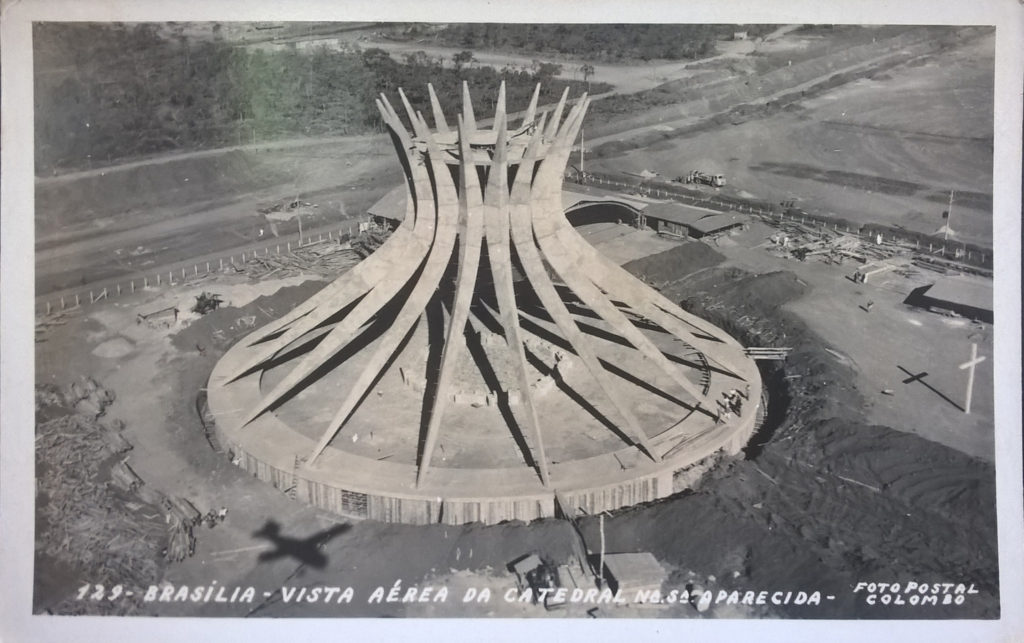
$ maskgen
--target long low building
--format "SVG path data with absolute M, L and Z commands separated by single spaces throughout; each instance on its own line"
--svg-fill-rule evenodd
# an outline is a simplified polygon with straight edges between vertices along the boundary
M 567 218 L 573 226 L 577 226 L 589 223 L 612 222 L 624 223 L 640 228 L 649 228 L 661 234 L 697 238 L 724 233 L 742 226 L 746 221 L 744 216 L 733 213 L 726 213 L 685 205 L 672 201 L 655 201 L 645 197 L 613 194 L 605 190 L 575 184 L 562 192 L 562 206 Z M 406 216 L 406 195 L 404 187 L 399 187 L 390 192 L 369 208 L 368 213 L 377 224 L 395 228 Z

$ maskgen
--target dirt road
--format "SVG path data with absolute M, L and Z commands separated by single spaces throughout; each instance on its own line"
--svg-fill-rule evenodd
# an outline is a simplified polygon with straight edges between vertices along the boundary
M 275 237 L 283 243 L 298 232 L 298 220 L 270 221 L 258 209 L 296 199 L 317 205 L 303 215 L 304 232 L 345 228 L 364 216 L 367 208 L 401 181 L 401 173 L 388 141 L 379 136 L 355 136 L 325 140 L 298 140 L 255 146 L 167 155 L 109 168 L 38 180 L 37 189 L 36 296 L 57 295 L 62 291 L 93 285 L 101 289 L 104 281 L 167 270 L 271 244 Z

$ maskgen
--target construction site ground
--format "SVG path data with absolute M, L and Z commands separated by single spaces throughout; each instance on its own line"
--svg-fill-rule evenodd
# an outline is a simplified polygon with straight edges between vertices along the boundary
M 780 373 L 768 374 L 776 404 L 771 433 L 756 436 L 747 457 L 719 463 L 692 492 L 616 514 L 605 521 L 608 552 L 651 551 L 667 569 L 672 587 L 811 589 L 839 596 L 820 608 L 717 605 L 702 613 L 689 603 L 655 606 L 599 606 L 590 616 L 885 616 L 885 610 L 868 610 L 848 591 L 854 582 L 882 573 L 887 577 L 976 582 L 983 592 L 965 607 L 929 608 L 915 615 L 996 615 L 994 496 L 991 459 L 991 375 L 979 375 L 971 421 L 918 384 L 900 385 L 897 365 L 930 372 L 933 386 L 950 391 L 957 377 L 933 362 L 948 356 L 913 340 L 914 333 L 932 330 L 950 345 L 948 360 L 958 361 L 970 334 L 989 352 L 988 334 L 929 313 L 908 311 L 893 290 L 849 282 L 842 268 L 771 257 L 760 245 L 772 231 L 757 225 L 712 247 L 698 243 L 681 244 L 614 223 L 584 227 L 585 236 L 603 236 L 611 247 L 628 237 L 634 255 L 650 253 L 642 274 L 676 299 L 713 296 L 729 307 L 752 307 L 762 321 L 791 332 L 795 350 Z M 246 475 L 207 442 L 194 402 L 219 354 L 253 327 L 281 314 L 325 284 L 321 277 L 256 280 L 235 273 L 84 310 L 47 325 L 38 343 L 37 382 L 63 386 L 86 372 L 117 395 L 106 416 L 124 421 L 131 466 L 151 488 L 189 499 L 202 514 L 226 506 L 228 518 L 212 528 L 196 527 L 196 554 L 180 563 L 167 563 L 160 578 L 137 579 L 140 584 L 252 586 L 272 593 L 251 603 L 164 602 L 78 605 L 87 612 L 180 615 L 374 616 L 405 615 L 585 616 L 595 605 L 582 604 L 555 611 L 501 598 L 515 584 L 506 564 L 531 551 L 558 562 L 570 558 L 577 536 L 567 521 L 419 527 L 351 520 L 314 510 Z M 454 597 L 443 603 L 367 602 L 376 588 L 388 592 L 398 580 L 406 587 L 448 586 Z M 284 603 L 280 587 L 351 586 L 356 598 L 350 604 Z M 65 607 L 78 586 L 70 580 L 59 590 L 36 595 L 37 610 Z M 218 292 L 227 303 L 203 317 L 186 311 L 202 291 Z M 467 586 L 490 587 L 494 597 L 485 604 L 463 604 L 456 592 Z M 138 323 L 137 312 L 178 306 L 178 321 Z M 578 528 L 592 551 L 597 543 L 597 518 L 583 517 Z M 869 314 L 856 307 L 869 297 L 877 302 Z M 878 340 L 892 326 L 892 339 Z
M 954 190 L 949 243 L 966 242 L 992 247 L 992 36 L 983 36 L 948 50 L 920 57 L 880 73 L 873 73 L 798 102 L 779 112 L 754 109 L 737 124 L 726 123 L 688 134 L 685 127 L 714 114 L 674 121 L 638 123 L 638 128 L 604 137 L 629 147 L 651 127 L 661 128 L 661 137 L 620 153 L 608 153 L 586 161 L 587 170 L 634 176 L 650 171 L 668 180 L 695 170 L 724 174 L 728 183 L 720 192 L 778 203 L 789 202 L 812 213 L 838 215 L 854 222 L 901 226 L 911 231 L 934 234 L 947 223 L 941 214 L 949 208 L 950 190 Z M 590 139 L 586 147 L 598 146 L 601 139 Z M 705 188 L 711 197 L 716 189 Z
M 668 571 L 670 588 L 822 592 L 836 597 L 816 607 L 715 605 L 703 613 L 688 603 L 650 607 L 599 607 L 591 616 L 883 618 L 993 618 L 999 616 L 992 422 L 992 327 L 908 307 L 902 300 L 924 275 L 890 273 L 861 285 L 850 280 L 855 264 L 832 265 L 815 255 L 802 262 L 774 251 L 771 226 L 753 220 L 745 231 L 707 243 L 685 243 L 610 223 L 581 229 L 601 250 L 749 346 L 792 346 L 785 364 L 765 365 L 764 379 L 772 394 L 768 422 L 741 457 L 718 462 L 691 492 L 614 514 L 603 521 L 608 552 L 650 551 Z M 63 561 L 37 556 L 35 610 L 41 611 L 226 616 L 586 616 L 592 604 L 554 611 L 501 598 L 515 583 L 505 565 L 529 552 L 564 563 L 582 538 L 592 552 L 599 546 L 599 517 L 581 517 L 577 533 L 567 521 L 421 527 L 352 520 L 310 509 L 244 473 L 207 441 L 195 403 L 216 360 L 232 343 L 306 298 L 327 282 L 301 266 L 285 269 L 252 263 L 246 270 L 87 306 L 42 320 L 37 337 L 36 382 L 65 388 L 86 374 L 117 395 L 101 421 L 122 420 L 130 465 L 148 487 L 190 500 L 201 513 L 227 507 L 228 517 L 211 528 L 197 525 L 195 555 L 122 580 L 144 591 L 149 584 L 255 586 L 262 593 L 252 603 L 75 601 L 76 591 L 95 577 Z M 991 37 L 981 37 L 953 50 L 831 89 L 781 112 L 586 161 L 588 170 L 650 172 L 671 178 L 694 169 L 725 174 L 733 193 L 873 222 L 932 232 L 941 227 L 950 189 L 975 193 L 974 201 L 953 204 L 956 240 L 992 243 L 991 178 Z M 277 145 L 187 154 L 37 181 L 37 295 L 252 243 L 273 220 L 260 210 L 298 198 L 319 206 L 304 225 L 345 227 L 400 181 L 400 169 L 381 136 Z M 852 589 L 858 581 L 974 583 L 979 590 L 962 605 L 927 607 L 868 606 Z M 376 588 L 387 594 L 399 580 L 402 587 L 449 586 L 452 596 L 444 603 L 369 602 Z M 280 587 L 352 586 L 352 603 L 285 603 Z M 979 366 L 970 416 L 963 413 L 964 371 L 971 342 L 987 360 Z M 798 57 L 803 40 L 784 34 L 760 54 Z M 202 291 L 220 294 L 225 304 L 203 317 L 188 312 Z M 85 529 L 64 548 L 105 550 L 96 533 Z M 491 587 L 489 603 L 463 603 L 458 589 Z M 141 322 L 137 315 L 173 307 L 179 316 Z M 935 100 L 951 77 L 957 80 L 954 101 Z M 275 221 L 281 236 L 297 232 L 296 220 Z

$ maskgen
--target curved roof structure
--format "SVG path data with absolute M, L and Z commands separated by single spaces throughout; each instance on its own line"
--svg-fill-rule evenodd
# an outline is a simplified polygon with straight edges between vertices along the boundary
M 737 450 L 752 433 L 761 392 L 757 369 L 734 340 L 714 326 L 687 313 L 600 254 L 572 229 L 563 214 L 562 175 L 589 103 L 585 94 L 567 110 L 567 89 L 554 110 L 537 114 L 538 88 L 518 127 L 507 124 L 503 84 L 491 130 L 478 129 L 468 90 L 464 85 L 462 114 L 449 124 L 431 87 L 433 129 L 400 92 L 405 121 L 384 95 L 377 103 L 406 175 L 405 218 L 383 246 L 312 298 L 243 340 L 221 360 L 210 379 L 209 401 L 223 438 L 253 472 L 282 486 L 287 478 L 311 502 L 336 510 L 407 522 L 497 520 L 553 515 L 555 494 L 574 496 L 571 505 L 603 510 L 671 494 L 673 473 L 717 449 Z M 364 513 L 352 510 L 352 493 L 360 494 Z

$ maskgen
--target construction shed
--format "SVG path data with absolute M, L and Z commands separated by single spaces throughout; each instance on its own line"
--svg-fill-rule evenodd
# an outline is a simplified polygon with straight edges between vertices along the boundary
M 628 602 L 632 602 L 638 593 L 648 593 L 654 590 L 661 591 L 663 583 L 667 580 L 668 574 L 654 556 L 648 552 L 626 553 L 607 554 L 604 558 L 604 574 L 611 590 L 615 592 L 621 592 L 624 599 Z
M 685 237 L 700 238 L 710 235 L 719 234 L 743 225 L 744 221 L 740 216 L 701 209 L 673 202 L 651 204 L 641 212 L 643 223 L 659 233 Z
M 968 318 L 989 323 L 993 323 L 993 285 L 991 280 L 967 275 L 952 275 L 939 278 L 934 284 L 915 289 L 904 302 L 912 305 L 927 308 L 936 312 L 949 312 Z

